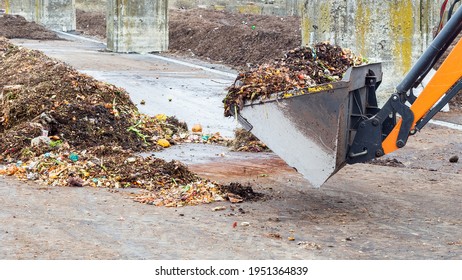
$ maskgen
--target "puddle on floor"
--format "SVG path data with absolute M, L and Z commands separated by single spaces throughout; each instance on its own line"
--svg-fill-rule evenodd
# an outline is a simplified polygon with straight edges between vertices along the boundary
M 215 180 L 226 180 L 255 177 L 264 177 L 280 173 L 291 173 L 298 174 L 295 170 L 286 164 L 283 160 L 273 153 L 262 153 L 236 152 L 230 151 L 228 147 L 217 145 L 189 143 L 185 144 L 176 145 L 158 152 L 140 154 L 145 157 L 151 155 L 168 161 L 177 160 L 187 165 L 194 172 L 201 176 Z

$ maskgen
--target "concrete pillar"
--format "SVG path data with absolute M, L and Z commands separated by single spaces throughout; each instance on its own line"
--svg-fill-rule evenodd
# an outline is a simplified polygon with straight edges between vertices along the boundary
M 432 40 L 432 32 L 439 19 L 438 15 L 441 1 L 422 0 L 303 0 L 302 7 L 302 44 L 309 45 L 321 41 L 329 41 L 340 46 L 352 49 L 355 53 L 360 54 L 370 62 L 382 62 L 384 73 L 383 82 L 379 90 L 385 95 L 381 98 L 388 97 L 395 87 Z
M 299 16 L 300 14 L 300 0 L 286 0 L 286 14 L 290 16 Z
M 135 52 L 139 53 L 158 52 L 166 51 L 168 48 L 168 0 L 108 0 L 107 27 L 107 46 L 108 50 L 116 52 Z
M 71 31 L 76 29 L 75 0 L 10 0 L 6 1 L 6 9 L 9 14 L 17 14 L 23 16 L 29 21 L 34 21 L 45 26 L 50 29 L 62 31 Z

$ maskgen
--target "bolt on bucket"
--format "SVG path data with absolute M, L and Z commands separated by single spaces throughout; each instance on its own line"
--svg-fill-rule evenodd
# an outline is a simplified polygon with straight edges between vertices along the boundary
M 237 116 L 238 120 L 244 128 L 250 131 L 286 162 L 300 173 L 315 187 L 320 187 L 330 177 L 345 165 L 348 150 L 355 133 L 354 125 L 356 121 L 356 115 L 364 116 L 364 112 L 373 108 L 377 109 L 377 102 L 375 96 L 375 89 L 381 81 L 382 73 L 380 64 L 369 64 L 364 66 L 353 67 L 348 70 L 341 81 L 292 91 L 272 94 L 271 96 L 246 103 Z M 375 81 L 372 94 L 370 85 L 365 77 L 375 76 Z

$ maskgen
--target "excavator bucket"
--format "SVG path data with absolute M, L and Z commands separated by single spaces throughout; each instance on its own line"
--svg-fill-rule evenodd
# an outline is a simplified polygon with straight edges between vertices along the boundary
M 380 64 L 370 64 L 348 69 L 341 81 L 289 92 L 275 93 L 270 96 L 251 102 L 246 103 L 237 116 L 238 120 L 244 128 L 250 131 L 286 162 L 300 173 L 315 187 L 319 187 L 330 177 L 345 165 L 349 146 L 355 134 L 355 126 L 367 113 L 374 114 L 378 111 L 375 93 L 375 88 L 380 84 L 382 73 Z

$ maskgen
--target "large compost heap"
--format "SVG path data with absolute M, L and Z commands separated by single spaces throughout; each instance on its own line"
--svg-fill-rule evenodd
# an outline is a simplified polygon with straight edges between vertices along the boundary
M 362 64 L 363 59 L 350 51 L 326 42 L 316 44 L 314 47 L 304 47 L 295 49 L 287 52 L 283 58 L 274 60 L 240 73 L 232 86 L 228 87 L 228 94 L 224 100 L 224 112 L 225 116 L 232 116 L 235 108 L 239 110 L 244 106 L 245 102 L 255 100 L 258 98 L 265 98 L 274 93 L 287 92 L 294 90 L 332 82 L 339 81 L 349 67 Z
M 43 26 L 35 23 L 27 21 L 24 17 L 17 15 L 4 14 L 0 16 L 0 37 L 13 38 L 23 38 L 41 40 L 59 40 L 60 38 L 53 32 L 47 29 Z
M 226 188 L 215 183 L 198 177 L 177 161 L 166 162 L 158 158 L 137 156 L 136 152 L 161 149 L 177 142 L 189 139 L 187 127 L 174 118 L 161 115 L 152 117 L 140 114 L 125 90 L 96 80 L 79 72 L 62 62 L 50 58 L 38 51 L 31 50 L 11 44 L 5 38 L 0 38 L 0 102 L 0 159 L 6 166 L 0 173 L 25 179 L 41 181 L 49 185 L 78 187 L 85 186 L 117 188 L 136 187 L 150 191 L 137 196 L 134 200 L 157 205 L 176 206 L 209 202 L 226 198 Z

